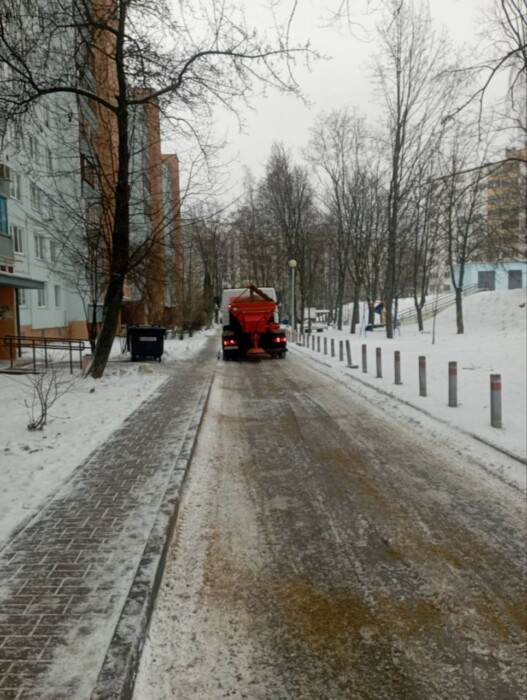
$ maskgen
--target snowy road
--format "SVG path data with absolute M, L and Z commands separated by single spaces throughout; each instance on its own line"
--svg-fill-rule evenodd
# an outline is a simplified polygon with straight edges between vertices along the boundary
M 242 697 L 249 700 L 434 699 L 514 700 L 527 697 L 525 662 L 526 639 L 525 504 L 520 492 L 480 474 L 446 446 L 438 449 L 413 433 L 295 356 L 257 364 L 219 363 L 207 411 L 181 505 L 179 522 L 139 673 L 134 700 L 211 700 Z

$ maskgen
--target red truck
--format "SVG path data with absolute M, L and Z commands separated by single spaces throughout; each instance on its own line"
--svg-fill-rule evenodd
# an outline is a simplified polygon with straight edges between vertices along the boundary
M 284 358 L 287 351 L 287 340 L 284 329 L 279 325 L 278 320 L 276 293 L 273 288 L 266 288 L 260 289 L 251 284 L 244 288 L 227 289 L 222 292 L 222 316 L 223 320 L 222 345 L 223 360 L 238 358 L 257 359 L 275 357 Z

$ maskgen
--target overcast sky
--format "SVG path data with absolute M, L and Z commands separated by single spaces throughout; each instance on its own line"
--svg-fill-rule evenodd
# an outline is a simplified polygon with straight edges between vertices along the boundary
M 283 141 L 298 157 L 309 138 L 309 130 L 320 111 L 334 108 L 355 107 L 373 120 L 380 114 L 368 68 L 368 63 L 376 49 L 373 31 L 369 42 L 365 32 L 357 29 L 357 37 L 351 36 L 347 28 L 324 28 L 320 18 L 327 3 L 320 0 L 299 0 L 293 38 L 304 43 L 308 38 L 314 47 L 331 58 L 313 65 L 311 71 L 299 66 L 295 74 L 303 93 L 310 104 L 306 105 L 295 97 L 272 94 L 265 98 L 255 98 L 252 103 L 254 111 L 244 110 L 245 132 L 240 134 L 235 118 L 218 113 L 218 125 L 230 143 L 224 154 L 227 160 L 236 159 L 229 167 L 230 179 L 235 191 L 240 191 L 240 184 L 243 177 L 243 166 L 247 166 L 257 178 L 262 177 L 273 141 Z M 477 32 L 481 25 L 481 12 L 492 0 L 428 0 L 435 29 L 440 30 L 444 25 L 455 44 L 477 44 Z M 352 5 L 356 10 L 356 21 L 373 30 L 375 22 L 373 17 L 360 14 L 366 6 L 366 0 L 352 0 Z

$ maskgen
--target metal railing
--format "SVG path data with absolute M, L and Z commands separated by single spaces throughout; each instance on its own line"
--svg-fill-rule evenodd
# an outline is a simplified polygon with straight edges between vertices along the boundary
M 79 356 L 79 368 L 82 368 L 82 357 L 86 344 L 84 340 L 78 339 L 20 336 L 4 336 L 4 345 L 9 346 L 10 362 L 10 368 L 14 368 L 17 355 L 21 354 L 23 349 L 29 349 L 31 353 L 33 372 L 37 373 L 37 364 L 43 363 L 46 370 L 52 361 L 49 352 L 55 350 L 67 352 L 69 363 L 70 373 L 73 373 L 73 355 L 78 352 Z M 44 351 L 38 353 L 37 350 Z
M 443 309 L 455 304 L 456 292 L 451 292 L 432 299 L 424 303 L 422 310 L 423 318 L 427 318 L 435 312 Z M 403 322 L 417 319 L 417 312 L 415 307 L 404 310 L 398 314 L 398 321 Z M 476 283 L 463 288 L 462 296 L 467 296 L 481 290 Z

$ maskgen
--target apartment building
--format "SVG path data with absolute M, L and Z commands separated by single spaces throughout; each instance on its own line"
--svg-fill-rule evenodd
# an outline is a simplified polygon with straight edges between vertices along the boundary
M 0 124 L 0 358 L 6 355 L 1 338 L 7 335 L 87 338 L 92 320 L 101 322 L 114 214 L 117 153 L 117 131 L 112 113 L 102 108 L 96 101 L 66 93 L 56 93 L 36 101 L 16 130 L 13 123 Z M 160 110 L 154 100 L 138 107 L 133 116 L 135 126 L 131 136 L 132 249 L 136 259 L 127 282 L 122 308 L 122 322 L 175 323 L 182 276 L 179 182 L 179 163 L 176 155 L 161 155 Z M 62 59 L 65 40 L 70 41 L 71 55 L 77 62 L 80 85 L 111 100 L 115 91 L 116 80 L 110 45 L 97 46 L 96 42 L 108 42 L 108 33 L 97 35 L 94 31 L 85 43 L 78 36 L 62 37 Z M 0 61 L 0 87 L 8 85 L 9 69 Z M 103 0 L 93 3 L 96 12 L 104 12 L 111 3 Z
M 440 250 L 430 284 L 430 291 L 449 291 L 451 287 L 451 271 L 445 267 L 448 236 L 453 252 L 454 273 L 457 279 L 461 269 L 459 256 L 463 255 L 464 285 L 479 284 L 483 288 L 495 288 L 489 279 L 496 274 L 501 281 L 500 270 L 505 272 L 508 282 L 500 281 L 497 288 L 514 288 L 525 285 L 525 279 L 521 272 L 527 259 L 527 149 L 506 149 L 504 159 L 456 173 L 454 178 L 444 177 L 437 180 L 434 205 L 434 216 L 437 221 L 437 234 L 440 239 Z
M 527 148 L 522 149 L 506 149 L 505 160 L 490 167 L 487 182 L 486 218 L 489 231 L 498 243 L 500 249 L 512 260 L 527 260 Z

